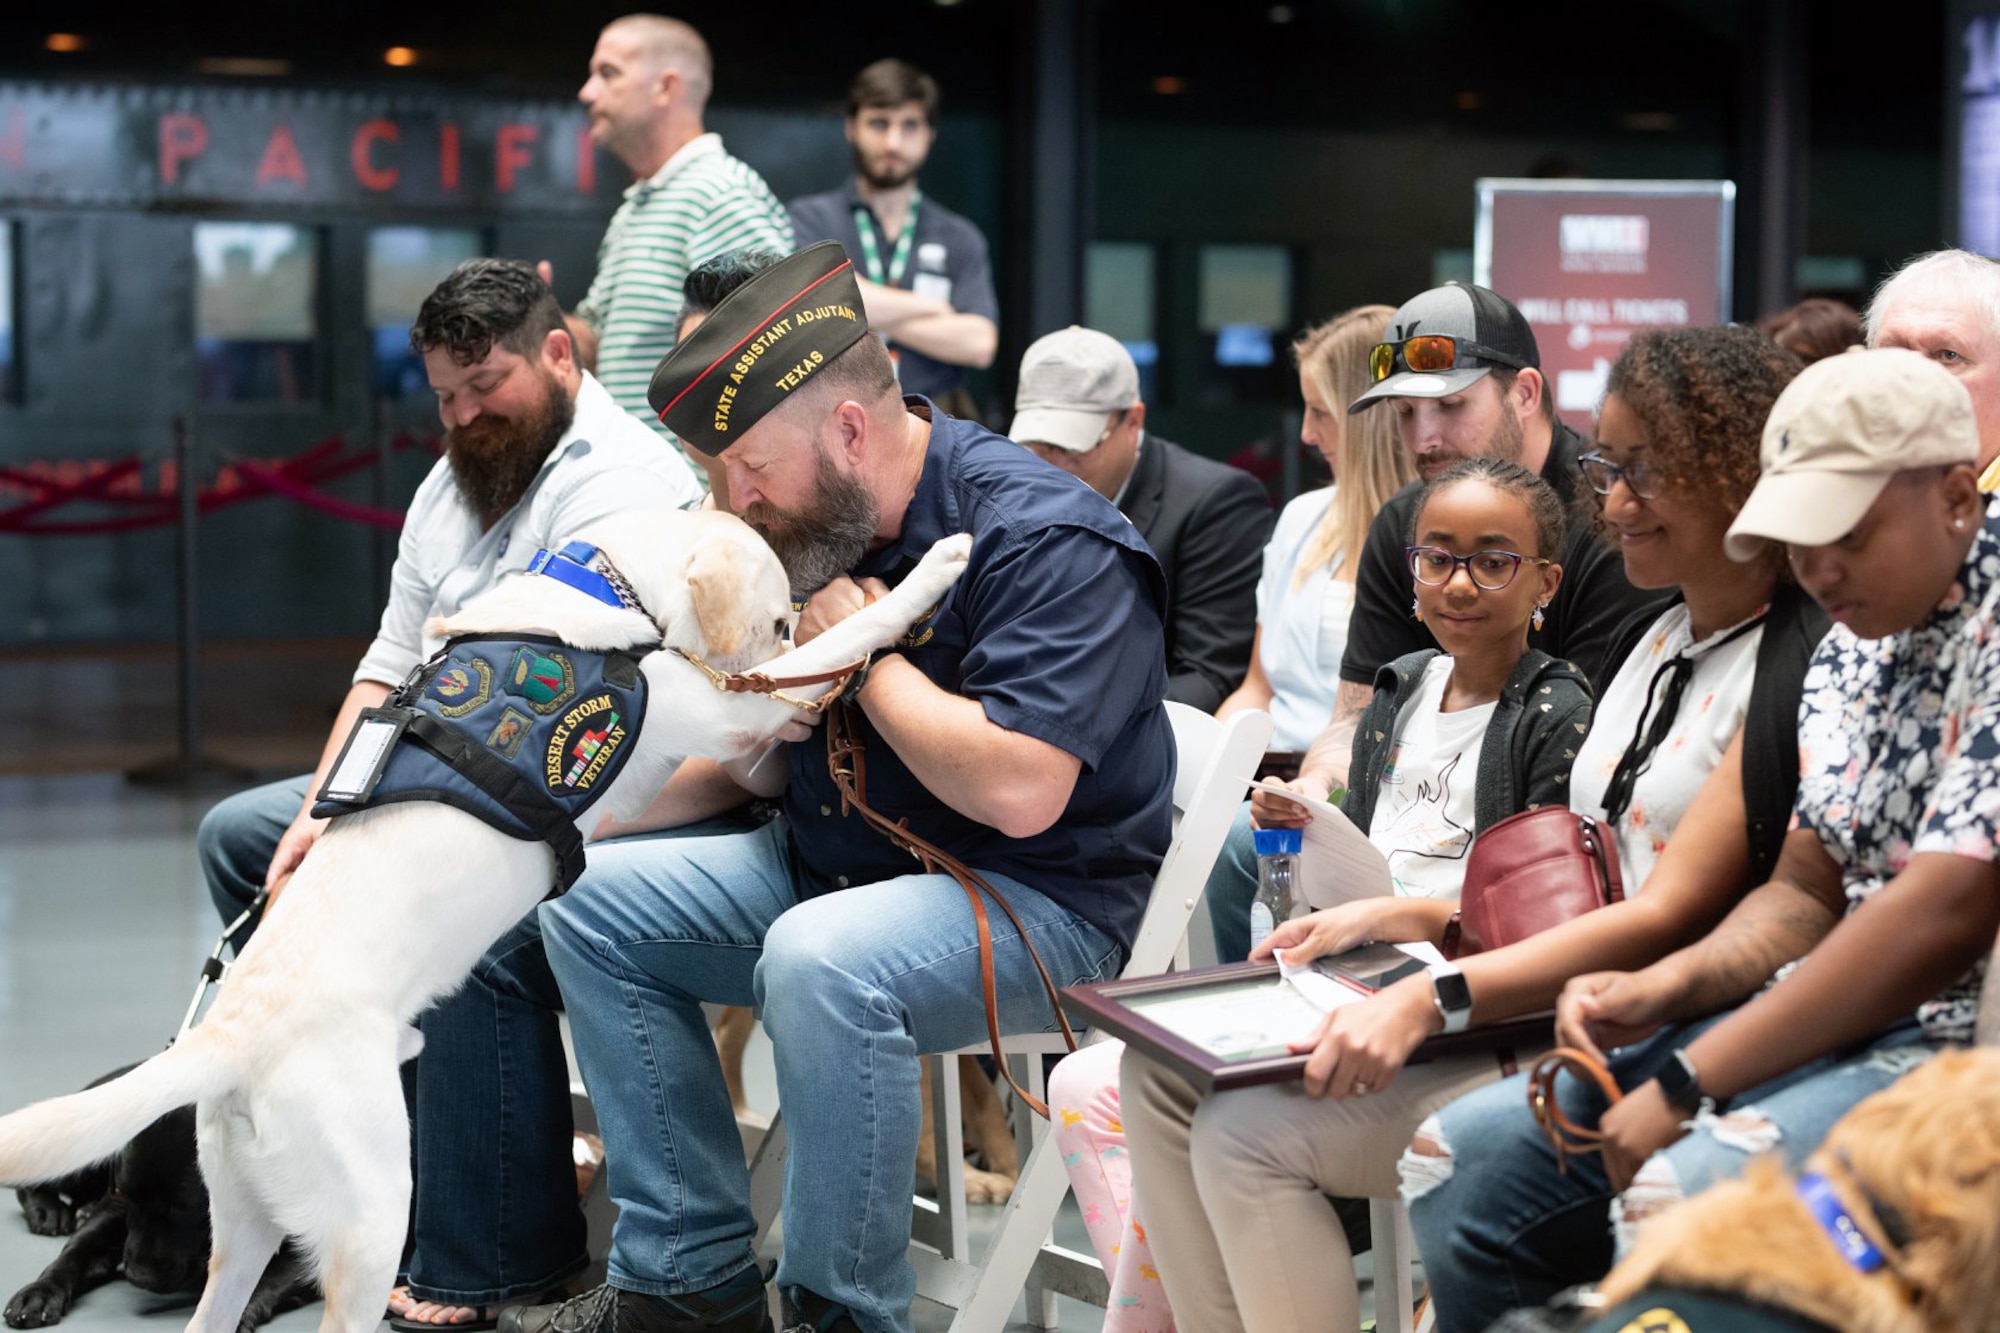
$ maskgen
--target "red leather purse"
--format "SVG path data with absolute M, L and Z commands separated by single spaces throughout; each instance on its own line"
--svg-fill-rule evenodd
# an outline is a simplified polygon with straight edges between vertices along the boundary
M 1452 915 L 1444 933 L 1443 952 L 1451 958 L 1505 946 L 1601 906 L 1624 898 L 1616 845 L 1607 829 L 1597 820 L 1559 805 L 1547 805 L 1502 819 L 1476 837 L 1467 858 L 1458 911 Z

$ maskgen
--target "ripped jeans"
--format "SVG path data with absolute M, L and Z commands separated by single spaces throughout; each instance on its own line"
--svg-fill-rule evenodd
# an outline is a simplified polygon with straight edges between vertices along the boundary
M 1737 1174 L 1755 1152 L 1775 1147 L 1795 1170 L 1842 1114 L 1942 1048 L 1910 1020 L 1859 1046 L 1801 1067 L 1734 1098 L 1727 1116 L 1711 1118 L 1646 1163 L 1626 1196 L 1615 1202 L 1599 1155 L 1571 1156 L 1566 1174 L 1559 1174 L 1552 1150 L 1529 1113 L 1525 1073 L 1482 1088 L 1448 1104 L 1417 1130 L 1419 1145 L 1428 1138 L 1441 1155 L 1404 1155 L 1404 1192 L 1442 1333 L 1476 1333 L 1513 1309 L 1541 1305 L 1563 1288 L 1600 1279 L 1614 1260 L 1615 1225 L 1627 1204 L 1662 1204 Z M 1609 1069 L 1628 1091 L 1652 1078 L 1670 1057 L 1726 1014 L 1694 1024 L 1671 1028 L 1613 1055 Z M 1557 1081 L 1557 1095 L 1571 1120 L 1593 1126 L 1606 1107 L 1600 1092 L 1565 1073 Z

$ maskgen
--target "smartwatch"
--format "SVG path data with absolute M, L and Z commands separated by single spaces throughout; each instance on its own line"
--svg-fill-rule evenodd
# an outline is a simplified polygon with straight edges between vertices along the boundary
M 1469 986 L 1458 967 L 1447 963 L 1443 965 L 1432 965 L 1430 970 L 1433 987 L 1433 1003 L 1444 1024 L 1443 1031 L 1448 1034 L 1464 1031 L 1470 1024 L 1472 1004 Z
M 1696 1116 L 1705 1101 L 1713 1102 L 1700 1084 L 1698 1073 L 1685 1049 L 1675 1051 L 1666 1064 L 1655 1077 L 1667 1102 L 1685 1115 Z

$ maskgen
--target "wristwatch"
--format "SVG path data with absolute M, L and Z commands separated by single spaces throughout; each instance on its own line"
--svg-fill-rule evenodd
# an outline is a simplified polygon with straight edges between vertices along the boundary
M 1433 985 L 1433 1003 L 1444 1024 L 1443 1031 L 1448 1034 L 1462 1032 L 1469 1026 L 1472 1009 L 1472 999 L 1468 984 L 1457 966 L 1448 963 L 1441 966 L 1434 964 L 1429 968 Z
M 869 674 L 875 664 L 875 657 L 871 654 L 849 678 L 840 693 L 840 698 L 843 703 L 858 707 L 858 698 L 866 683 Z
M 1655 1076 L 1667 1102 L 1685 1115 L 1694 1116 L 1699 1112 L 1704 1102 L 1715 1102 L 1702 1088 L 1697 1071 L 1686 1050 L 1676 1050 L 1666 1064 Z

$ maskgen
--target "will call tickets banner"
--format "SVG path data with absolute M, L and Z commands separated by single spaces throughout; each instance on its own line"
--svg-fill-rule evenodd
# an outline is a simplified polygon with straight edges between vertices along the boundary
M 1734 183 L 1726 181 L 1608 181 L 1481 178 L 1477 183 L 1478 211 L 1475 245 L 1475 281 L 1504 295 L 1520 309 L 1534 329 L 1544 373 L 1560 416 L 1579 429 L 1589 429 L 1611 363 L 1634 331 L 1655 326 L 1705 326 L 1726 322 L 1730 308 Z

